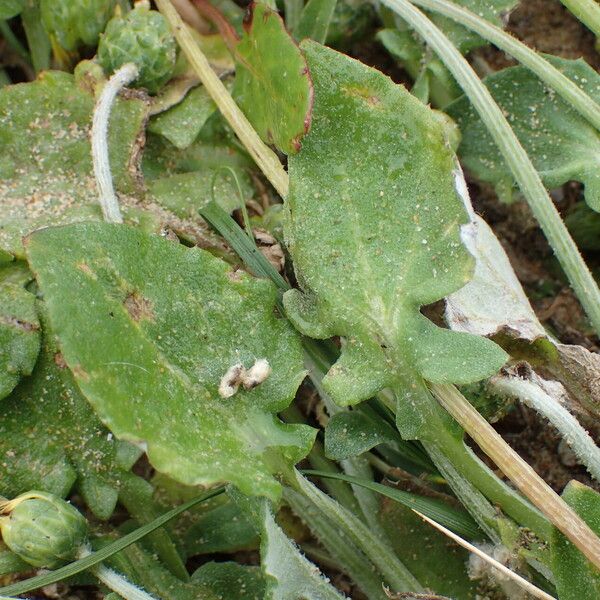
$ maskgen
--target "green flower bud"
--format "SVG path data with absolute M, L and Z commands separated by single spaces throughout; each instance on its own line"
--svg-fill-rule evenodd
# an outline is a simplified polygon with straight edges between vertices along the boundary
M 85 543 L 88 531 L 87 521 L 81 513 L 61 498 L 45 492 L 30 491 L 3 505 L 2 512 L 9 514 L 0 518 L 0 531 L 7 547 L 25 561 L 36 567 L 55 569 L 77 558 L 77 554 Z
M 112 73 L 127 63 L 133 63 L 139 68 L 139 76 L 134 82 L 137 86 L 146 88 L 149 93 L 156 93 L 172 76 L 176 59 L 176 43 L 167 23 L 161 14 L 144 6 L 139 6 L 122 17 L 115 17 L 109 23 L 98 47 L 98 60 L 107 73 Z
M 74 51 L 80 46 L 95 46 L 101 33 L 114 12 L 116 0 L 41 0 L 41 17 L 45 28 L 61 47 L 68 51 Z

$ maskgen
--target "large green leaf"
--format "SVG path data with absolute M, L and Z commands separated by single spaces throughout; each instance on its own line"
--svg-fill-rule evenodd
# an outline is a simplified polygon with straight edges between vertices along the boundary
M 99 82 L 90 66 L 82 63 L 77 79 L 71 74 L 50 71 L 42 73 L 35 82 L 5 87 L 0 92 L 0 248 L 22 256 L 21 237 L 36 228 L 54 223 L 64 223 L 101 218 L 93 172 L 89 136 L 95 100 L 93 90 Z M 132 97 L 116 101 L 111 117 L 109 136 L 111 168 L 117 190 L 130 193 L 139 188 L 136 178 L 136 165 L 140 152 L 141 134 L 147 114 L 147 107 L 144 101 Z
M 585 200 L 591 208 L 600 211 L 600 133 L 556 93 L 548 88 L 528 69 L 519 66 L 505 69 L 485 78 L 484 82 L 508 119 L 519 140 L 529 155 L 547 187 L 557 187 L 570 180 L 576 180 L 585 184 Z M 447 108 L 447 112 L 458 122 L 463 136 L 459 151 L 463 164 L 479 179 L 493 184 L 501 197 L 509 199 L 515 186 L 514 179 L 490 135 L 466 97 L 462 97 Z M 593 98 L 600 98 L 600 75 L 582 59 L 574 61 L 550 56 L 545 56 L 552 64 Z
M 302 138 L 310 126 L 310 114 L 312 102 L 312 88 L 307 66 L 300 50 L 286 29 L 280 16 L 264 4 L 255 2 L 250 21 L 245 24 L 245 34 L 236 49 L 236 96 L 241 108 L 263 139 L 288 154 L 296 153 L 300 148 Z
M 272 473 L 303 458 L 312 444 L 315 431 L 305 426 L 290 426 L 280 423 L 274 414 L 287 407 L 304 375 L 300 341 L 288 324 L 273 313 L 276 294 L 273 284 L 231 271 L 225 263 L 199 248 L 189 249 L 171 241 L 124 226 L 89 223 L 37 231 L 29 238 L 27 252 L 66 360 L 84 394 L 116 436 L 146 445 L 149 459 L 157 469 L 186 484 L 210 484 L 220 481 L 232 481 L 247 493 L 277 496 L 281 488 Z M 221 397 L 218 390 L 222 379 L 233 365 L 240 364 L 249 369 L 258 358 L 268 360 L 272 374 L 251 390 L 240 389 L 233 397 Z
M 432 303 L 463 286 L 471 277 L 474 262 L 461 241 L 461 227 L 468 223 L 463 190 L 464 182 L 444 138 L 442 126 L 431 111 L 381 73 L 313 42 L 302 42 L 316 88 L 312 130 L 306 137 L 301 152 L 289 158 L 290 188 L 286 237 L 302 293 L 295 289 L 285 294 L 284 303 L 289 316 L 302 332 L 313 337 L 345 336 L 341 357 L 322 381 L 326 390 L 339 405 L 360 402 L 387 385 L 400 389 L 399 414 L 410 415 L 402 426 L 404 437 L 418 435 L 425 417 L 414 412 L 415 404 L 430 403 L 424 381 L 466 383 L 493 374 L 506 360 L 506 354 L 488 340 L 439 328 L 420 313 L 420 305 Z
M 556 581 L 556 585 L 560 600 L 579 600 L 600 597 L 600 573 L 562 533 L 555 528 L 551 541 L 552 565 Z M 586 522 L 596 534 L 600 534 L 600 493 L 574 480 L 567 485 L 562 495 L 564 499 Z
M 90 406 L 82 396 L 49 329 L 45 327 L 41 354 L 32 376 L 26 379 L 0 405 L 0 494 L 9 498 L 32 489 L 40 489 L 65 497 L 75 485 L 90 508 L 99 518 L 109 518 L 117 500 L 121 479 L 140 455 L 139 449 L 114 439 L 112 435 L 100 422 Z
M 40 328 L 35 306 L 35 297 L 25 289 L 25 285 L 30 282 L 33 278 L 27 268 L 21 263 L 9 264 L 0 269 L 0 399 L 8 395 L 24 375 L 30 375 L 34 367 L 40 348 Z
M 25 0 L 0 0 L 0 18 L 2 20 L 11 18 L 19 14 L 23 9 L 25 5 Z

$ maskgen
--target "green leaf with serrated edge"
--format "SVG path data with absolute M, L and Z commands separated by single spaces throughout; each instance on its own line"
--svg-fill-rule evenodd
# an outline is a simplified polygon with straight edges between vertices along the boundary
M 394 443 L 397 439 L 397 432 L 382 419 L 374 418 L 369 414 L 359 411 L 339 412 L 330 418 L 325 429 L 325 453 L 328 458 L 338 460 L 361 454 L 382 443 Z
M 105 519 L 112 514 L 117 498 L 121 479 L 140 455 L 140 451 L 131 445 L 115 440 L 112 435 L 101 423 L 78 389 L 47 325 L 43 322 L 45 332 L 40 356 L 32 376 L 24 380 L 0 405 L 0 494 L 10 498 L 32 489 L 43 490 L 65 497 L 75 484 L 87 504 L 97 517 Z
M 40 327 L 35 306 L 35 296 L 26 290 L 25 286 L 34 278 L 23 263 L 10 263 L 0 269 L 0 400 L 8 395 L 23 376 L 30 375 L 34 367 L 40 348 Z
M 555 528 L 551 540 L 552 567 L 556 586 L 560 600 L 580 600 L 600 597 L 600 573 L 562 533 Z M 588 487 L 577 481 L 573 480 L 567 486 L 563 492 L 562 497 L 583 519 L 596 534 L 600 535 L 600 493 Z
M 299 154 L 289 157 L 290 189 L 285 233 L 301 290 L 292 290 L 283 295 L 287 314 L 304 334 L 321 339 L 339 334 L 346 339 L 340 358 L 323 380 L 323 386 L 337 404 L 353 404 L 365 399 L 389 385 L 402 392 L 398 399 L 399 426 L 404 437 L 418 436 L 427 419 L 415 405 L 431 404 L 424 381 L 466 383 L 492 375 L 506 361 L 506 353 L 488 340 L 439 328 L 420 313 L 419 306 L 431 303 L 462 287 L 471 277 L 474 262 L 461 242 L 460 230 L 469 221 L 461 195 L 464 184 L 437 117 L 403 88 L 373 69 L 313 42 L 302 42 L 316 88 L 312 127 Z
M 195 140 L 207 120 L 216 110 L 216 106 L 204 86 L 198 86 L 189 92 L 181 102 L 168 110 L 159 114 L 152 118 L 148 126 L 148 130 L 163 136 L 179 149 L 185 149 Z
M 93 172 L 89 136 L 95 100 L 93 91 L 98 82 L 91 77 L 92 71 L 83 63 L 77 77 L 67 73 L 50 71 L 42 73 L 36 81 L 3 88 L 0 92 L 0 247 L 20 257 L 23 253 L 21 237 L 41 226 L 85 220 L 100 220 L 101 216 Z M 147 105 L 140 98 L 117 99 L 111 114 L 109 133 L 109 145 L 112 175 L 118 191 L 130 193 L 138 188 L 133 170 L 140 150 L 139 143 L 147 112 Z
M 304 457 L 312 445 L 315 431 L 307 426 L 290 426 L 280 423 L 274 414 L 288 406 L 304 376 L 300 340 L 288 323 L 274 314 L 276 291 L 272 283 L 232 271 L 224 262 L 199 249 L 191 249 L 126 226 L 89 223 L 37 231 L 28 238 L 27 253 L 65 357 L 81 389 L 106 424 L 117 437 L 145 444 L 150 462 L 158 470 L 190 485 L 232 481 L 247 493 L 278 497 L 281 487 L 272 474 Z M 251 390 L 241 389 L 231 397 L 221 397 L 218 388 L 231 367 L 241 363 L 247 370 L 259 359 L 267 359 L 272 373 Z
M 306 62 L 300 50 L 287 31 L 280 16 L 262 3 L 254 3 L 250 20 L 246 23 L 244 36 L 236 48 L 236 72 L 235 93 L 237 102 L 261 137 L 287 154 L 292 154 L 300 150 L 302 138 L 309 129 L 312 100 L 312 87 Z
M 269 501 L 262 499 L 245 497 L 234 489 L 229 489 L 228 493 L 245 512 L 254 524 L 261 537 L 261 567 L 266 583 L 265 600 L 328 600 L 345 600 L 343 596 L 326 580 L 315 565 L 305 558 L 293 541 L 288 538 L 276 522 Z
M 465 600 L 475 600 L 480 583 L 472 581 L 467 574 L 468 551 L 449 541 L 447 537 L 425 522 L 409 508 L 386 498 L 383 502 L 379 514 L 380 521 L 397 555 L 425 587 L 450 598 Z M 444 568 L 439 568 L 442 563 Z
M 211 589 L 219 600 L 230 600 L 234 598 L 238 600 L 265 600 L 264 590 L 265 584 L 260 568 L 251 566 L 244 566 L 235 562 L 216 562 L 212 561 L 201 566 L 192 576 L 192 583 L 201 584 Z
M 526 68 L 518 66 L 505 69 L 486 77 L 483 81 L 503 111 L 519 140 L 531 158 L 545 185 L 550 188 L 557 187 L 570 180 L 576 180 L 584 183 L 586 203 L 595 210 L 600 211 L 600 134 L 592 125 Z M 512 175 L 487 130 L 466 98 L 462 97 L 446 109 L 449 115 L 457 121 L 462 133 L 462 141 L 459 147 L 459 154 L 464 165 L 478 179 L 493 184 L 501 198 L 510 200 L 515 184 Z M 582 59 L 574 61 L 551 56 L 544 56 L 548 61 L 592 97 L 600 100 L 600 75 Z

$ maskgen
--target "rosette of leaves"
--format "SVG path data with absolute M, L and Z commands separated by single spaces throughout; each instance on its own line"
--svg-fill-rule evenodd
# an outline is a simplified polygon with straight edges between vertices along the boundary
M 180 482 L 192 485 L 230 481 L 246 493 L 278 497 L 281 488 L 273 473 L 284 471 L 305 456 L 312 444 L 315 431 L 306 426 L 282 424 L 274 415 L 288 406 L 304 376 L 300 339 L 288 323 L 274 314 L 276 291 L 272 283 L 232 271 L 224 262 L 197 248 L 191 248 L 126 226 L 90 223 L 37 231 L 28 238 L 27 254 L 47 306 L 51 323 L 60 341 L 63 357 L 84 395 L 116 437 L 144 445 L 152 465 Z M 268 360 L 271 372 L 259 386 L 239 389 L 232 397 L 224 397 L 218 392 L 224 378 L 236 364 L 249 368 L 259 359 Z
M 174 38 L 164 18 L 160 13 L 145 6 L 139 6 L 122 17 L 118 15 L 109 22 L 98 46 L 98 60 L 107 73 L 111 73 L 128 63 L 136 64 L 140 74 L 134 81 L 134 85 L 145 88 L 152 94 L 157 93 L 171 77 L 175 67 L 177 46 Z
M 91 47 L 97 45 L 100 34 L 104 29 L 114 11 L 116 4 L 116 0 L 40 0 L 42 22 L 48 33 L 64 50 L 75 51 L 81 46 Z
M 518 66 L 507 68 L 488 76 L 483 80 L 492 95 L 505 114 L 519 140 L 527 152 L 546 186 L 550 188 L 557 187 L 570 180 L 583 182 L 586 202 L 593 210 L 600 211 L 600 134 L 587 120 L 525 67 Z M 516 185 L 509 169 L 484 125 L 466 97 L 462 97 L 446 108 L 449 115 L 457 121 L 462 133 L 462 140 L 458 150 L 463 163 L 478 179 L 493 184 L 502 200 L 510 200 Z M 544 56 L 549 62 L 593 98 L 600 98 L 600 75 L 582 59 L 570 60 L 552 56 Z
M 403 437 L 419 437 L 426 427 L 427 411 L 433 409 L 425 381 L 440 383 L 468 383 L 491 375 L 506 361 L 506 353 L 488 340 L 439 328 L 420 313 L 420 306 L 434 302 L 464 285 L 471 277 L 475 263 L 461 241 L 461 229 L 469 220 L 464 204 L 464 181 L 444 137 L 443 128 L 433 113 L 405 90 L 380 73 L 314 42 L 304 41 L 301 46 L 307 58 L 315 88 L 313 124 L 298 154 L 289 157 L 290 190 L 285 234 L 301 290 L 291 290 L 283 296 L 287 314 L 302 333 L 317 338 L 343 336 L 342 355 L 323 380 L 323 386 L 338 405 L 360 403 L 386 386 L 395 389 L 398 397 L 398 423 Z

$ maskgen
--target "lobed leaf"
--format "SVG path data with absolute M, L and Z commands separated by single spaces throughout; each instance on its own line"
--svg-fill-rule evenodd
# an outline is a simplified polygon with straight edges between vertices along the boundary
M 0 400 L 10 393 L 23 376 L 31 375 L 40 349 L 40 326 L 35 307 L 35 296 L 26 290 L 25 286 L 34 278 L 22 263 L 10 263 L 0 269 Z
M 235 88 L 238 103 L 263 140 L 274 145 L 283 152 L 291 155 L 301 148 L 301 140 L 310 127 L 310 116 L 312 104 L 312 87 L 306 62 L 299 48 L 286 30 L 281 17 L 263 3 L 252 3 L 252 11 L 245 25 L 244 36 L 236 48 L 236 79 Z
M 508 67 L 483 79 L 493 97 L 502 109 L 519 140 L 531 158 L 545 185 L 550 188 L 557 187 L 570 180 L 576 180 L 584 183 L 586 203 L 595 210 L 600 210 L 600 133 L 574 109 L 525 67 Z M 478 179 L 493 184 L 501 198 L 510 200 L 515 183 L 510 171 L 489 134 L 466 97 L 462 97 L 446 108 L 449 115 L 457 121 L 463 135 L 459 150 L 462 162 Z M 600 98 L 600 75 L 582 59 L 574 61 L 552 56 L 544 57 L 593 98 Z
M 322 338 L 339 335 L 345 338 L 341 356 L 323 380 L 323 386 L 338 404 L 351 404 L 366 399 L 384 387 L 401 385 L 404 397 L 399 399 L 399 410 L 412 411 L 417 399 L 428 394 L 423 381 L 465 383 L 489 376 L 503 364 L 507 355 L 488 340 L 439 328 L 421 314 L 419 309 L 462 287 L 471 277 L 474 262 L 461 241 L 461 227 L 469 222 L 462 197 L 464 182 L 443 135 L 443 128 L 434 114 L 406 91 L 376 71 L 311 41 L 301 43 L 310 67 L 315 89 L 313 125 L 299 154 L 289 157 L 290 191 L 285 232 L 298 281 L 304 293 L 294 289 L 283 296 L 287 314 L 305 335 Z M 412 423 L 404 426 L 403 437 L 418 435 L 424 420 L 412 414 Z
M 199 249 L 191 249 L 128 227 L 89 223 L 37 231 L 28 238 L 27 253 L 65 357 L 81 389 L 98 414 L 116 436 L 145 446 L 153 467 L 190 486 L 230 480 L 247 493 L 277 497 L 281 487 L 272 474 L 304 457 L 312 445 L 314 430 L 305 426 L 285 426 L 273 415 L 287 407 L 304 375 L 300 342 L 288 323 L 273 314 L 276 295 L 274 285 L 231 270 L 224 262 Z M 236 363 L 250 368 L 257 359 L 267 359 L 272 371 L 264 382 L 249 390 L 240 389 L 233 397 L 221 397 L 218 390 L 224 376 Z
M 32 489 L 39 489 L 65 497 L 75 485 L 94 514 L 103 519 L 110 517 L 116 504 L 121 480 L 140 455 L 139 450 L 125 443 L 115 440 L 112 435 L 102 424 L 80 392 L 51 332 L 45 323 L 41 353 L 32 376 L 24 379 L 11 395 L 0 404 L 0 494 L 10 498 Z

